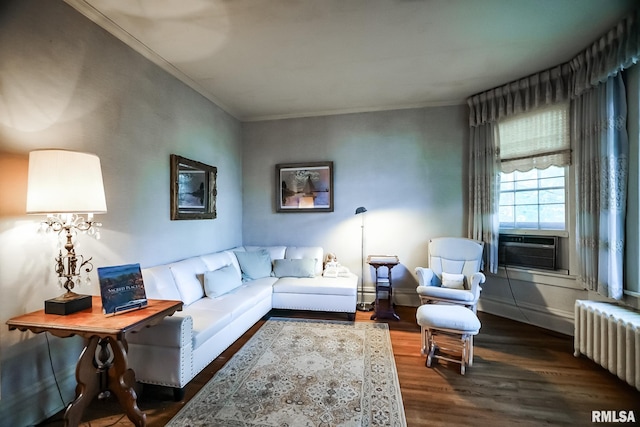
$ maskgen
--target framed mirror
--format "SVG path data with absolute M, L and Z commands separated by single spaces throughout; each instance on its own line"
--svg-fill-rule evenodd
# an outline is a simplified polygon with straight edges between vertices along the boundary
M 172 154 L 170 158 L 171 169 L 170 174 L 171 183 L 170 188 L 170 200 L 171 220 L 200 219 L 213 219 L 217 217 L 216 204 L 217 189 L 216 185 L 217 175 L 217 168 L 203 163 Z

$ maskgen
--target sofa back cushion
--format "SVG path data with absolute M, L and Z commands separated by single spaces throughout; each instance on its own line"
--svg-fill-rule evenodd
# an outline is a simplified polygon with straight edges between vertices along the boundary
M 290 259 L 315 259 L 315 275 L 321 275 L 323 270 L 323 251 L 322 247 L 315 246 L 303 247 L 292 247 L 294 246 L 286 248 L 285 258 Z
M 232 265 L 237 271 L 239 278 L 241 273 L 239 265 L 235 256 L 232 251 L 223 251 L 215 253 L 199 256 L 203 261 L 207 267 L 207 271 L 212 271 L 217 270 L 228 265 Z
M 178 289 L 171 271 L 167 265 L 161 265 L 142 269 L 142 273 L 146 296 L 150 299 L 181 300 L 181 296 Z
M 286 246 L 244 246 L 245 250 L 248 251 L 266 250 L 269 254 L 272 261 L 278 259 L 285 259 Z
M 180 294 L 182 302 L 187 306 L 204 297 L 204 289 L 202 281 L 204 273 L 208 270 L 203 260 L 199 257 L 193 257 L 177 262 L 168 264 Z
M 204 272 L 204 290 L 207 297 L 215 298 L 225 294 L 233 290 L 242 285 L 241 276 L 233 265 L 227 265 L 216 270 Z

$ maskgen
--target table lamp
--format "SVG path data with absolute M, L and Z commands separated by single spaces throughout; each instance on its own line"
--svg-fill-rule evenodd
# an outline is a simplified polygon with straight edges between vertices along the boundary
M 79 231 L 99 238 L 99 228 L 102 224 L 93 220 L 93 214 L 106 213 L 107 209 L 99 157 L 93 154 L 54 149 L 32 151 L 29 155 L 27 203 L 26 213 L 31 214 L 46 214 L 47 218 L 42 223 L 41 229 L 47 232 L 58 232 L 66 254 L 61 247 L 55 259 L 55 270 L 59 284 L 67 291 L 61 296 L 45 301 L 45 313 L 65 315 L 92 307 L 92 297 L 88 295 L 79 295 L 72 290 L 81 284 L 81 273 L 87 274 L 93 270 L 92 258 L 85 259 L 82 255 L 76 254 L 73 238 Z M 85 280 L 89 283 L 88 275 Z

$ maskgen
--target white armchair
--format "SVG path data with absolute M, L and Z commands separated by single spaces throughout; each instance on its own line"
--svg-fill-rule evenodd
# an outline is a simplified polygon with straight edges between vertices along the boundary
M 418 277 L 419 285 L 416 290 L 420 297 L 421 304 L 440 302 L 463 305 L 469 308 L 475 313 L 481 290 L 480 284 L 485 283 L 485 275 L 480 271 L 484 242 L 463 238 L 444 237 L 431 239 L 429 243 L 429 268 L 417 267 L 415 271 Z

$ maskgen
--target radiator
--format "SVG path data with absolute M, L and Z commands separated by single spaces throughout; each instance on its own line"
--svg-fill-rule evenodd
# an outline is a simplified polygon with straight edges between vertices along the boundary
M 609 303 L 576 299 L 575 311 L 574 356 L 585 355 L 640 391 L 640 314 L 628 308 Z

